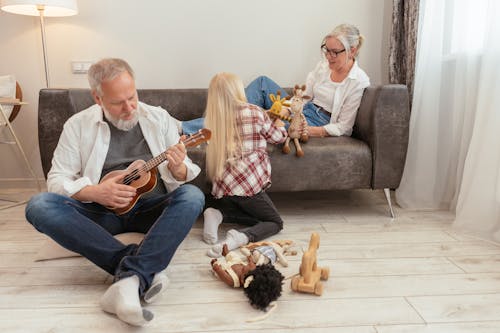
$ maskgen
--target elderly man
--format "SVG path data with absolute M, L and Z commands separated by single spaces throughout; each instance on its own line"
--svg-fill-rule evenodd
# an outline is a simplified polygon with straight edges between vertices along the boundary
M 164 288 L 167 280 L 163 271 L 169 264 L 176 250 L 188 233 L 204 206 L 204 196 L 197 187 L 184 183 L 192 180 L 199 174 L 200 168 L 187 157 L 185 146 L 180 140 L 175 120 L 163 109 L 139 102 L 133 72 L 128 63 L 120 59 L 104 59 L 92 65 L 88 74 L 91 91 L 96 104 L 74 115 L 66 122 L 53 158 L 47 182 L 49 192 L 35 195 L 26 206 L 26 219 L 39 231 L 47 235 L 64 247 L 80 254 L 113 276 L 115 281 L 102 297 L 100 303 L 103 310 L 115 314 L 122 320 L 132 325 L 142 326 L 153 318 L 153 313 L 141 306 L 141 298 L 148 303 L 155 299 Z M 144 240 L 139 244 L 124 245 L 112 236 L 124 232 L 145 232 Z M 167 161 L 151 171 L 145 171 L 143 160 L 147 161 L 161 154 Z M 145 187 L 143 179 L 153 179 L 150 191 L 141 195 Z

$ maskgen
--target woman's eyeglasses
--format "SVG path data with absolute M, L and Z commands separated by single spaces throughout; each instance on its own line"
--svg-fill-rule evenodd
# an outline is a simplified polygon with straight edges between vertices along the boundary
M 324 43 L 321 47 L 322 52 L 326 55 L 330 55 L 330 56 L 335 58 L 339 56 L 338 55 L 346 51 L 346 49 L 339 50 L 337 51 L 332 49 L 328 49 L 326 45 Z

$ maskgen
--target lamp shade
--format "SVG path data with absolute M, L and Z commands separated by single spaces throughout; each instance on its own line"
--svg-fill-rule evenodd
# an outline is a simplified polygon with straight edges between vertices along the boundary
M 76 0 L 0 0 L 0 8 L 5 11 L 16 14 L 35 16 L 40 16 L 39 7 L 44 9 L 43 15 L 47 17 L 55 17 L 76 15 L 78 12 L 77 4 Z

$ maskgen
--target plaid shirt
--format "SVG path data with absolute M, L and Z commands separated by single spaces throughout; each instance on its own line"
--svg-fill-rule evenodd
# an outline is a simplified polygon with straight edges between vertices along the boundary
M 284 142 L 286 138 L 286 129 L 283 127 L 277 127 L 264 111 L 254 105 L 249 104 L 237 112 L 237 122 L 239 129 L 242 142 L 241 152 L 240 156 L 226 162 L 224 170 L 220 179 L 214 182 L 212 188 L 212 195 L 216 198 L 220 198 L 223 196 L 252 196 L 269 187 L 271 183 L 271 166 L 269 157 L 266 149 L 267 143 L 276 144 Z

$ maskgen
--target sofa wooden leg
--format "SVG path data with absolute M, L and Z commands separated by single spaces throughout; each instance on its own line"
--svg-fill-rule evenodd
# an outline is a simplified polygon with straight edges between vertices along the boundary
M 394 212 L 392 206 L 390 193 L 390 189 L 388 188 L 384 188 L 384 193 L 389 206 L 391 218 L 395 218 Z

